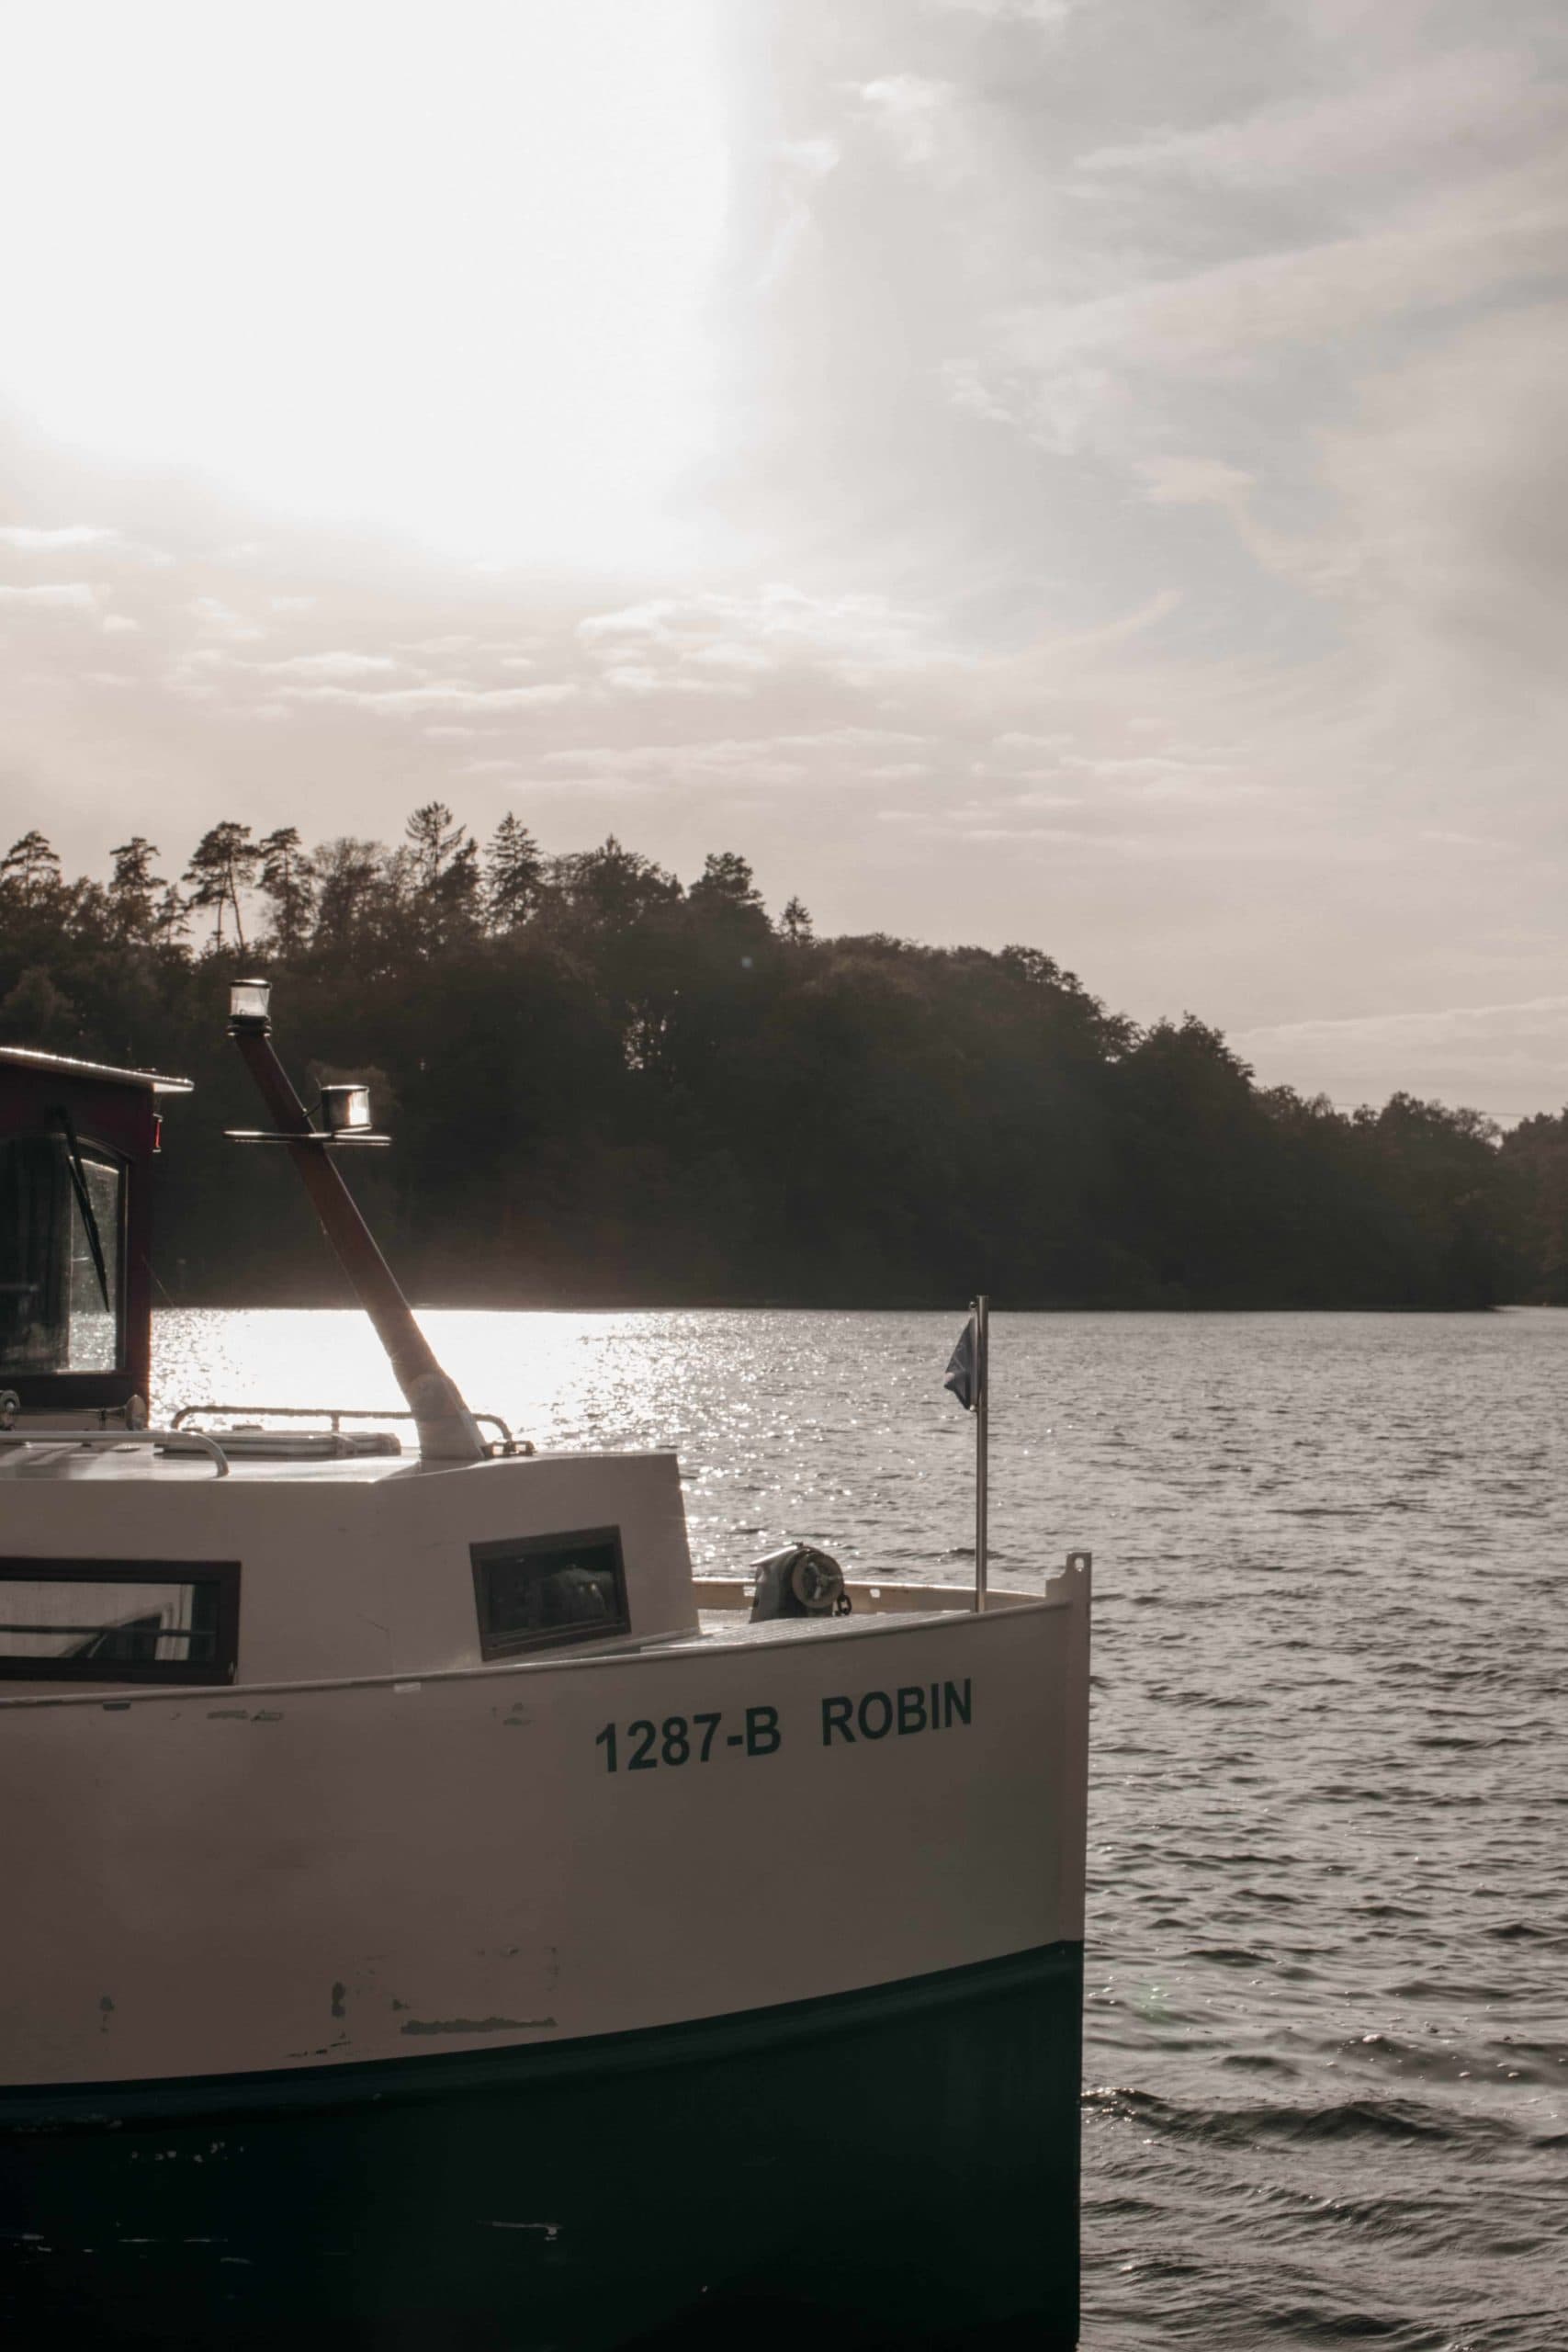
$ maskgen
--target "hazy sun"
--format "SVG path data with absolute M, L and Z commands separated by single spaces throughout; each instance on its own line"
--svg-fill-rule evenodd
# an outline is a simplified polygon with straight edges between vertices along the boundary
M 303 515 L 371 519 L 481 557 L 597 560 L 651 552 L 670 532 L 669 494 L 712 430 L 704 305 L 723 217 L 725 158 L 709 0 L 50 0 L 0 13 L 0 404 L 96 451 L 191 467 Z

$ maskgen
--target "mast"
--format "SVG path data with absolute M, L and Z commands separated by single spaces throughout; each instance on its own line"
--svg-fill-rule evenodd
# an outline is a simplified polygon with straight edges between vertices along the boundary
M 976 1612 L 987 1608 L 988 1582 L 988 1295 L 979 1294 L 974 1302 L 976 1364 L 975 1440 L 976 1443 L 976 1525 L 975 1548 Z
M 457 1385 L 441 1366 L 335 1164 L 331 1147 L 340 1136 L 314 1128 L 272 1044 L 268 983 L 252 980 L 231 987 L 229 1031 L 273 1121 L 276 1138 L 285 1143 L 336 1256 L 376 1330 L 415 1422 L 422 1458 L 445 1463 L 474 1463 L 488 1459 L 488 1450 Z

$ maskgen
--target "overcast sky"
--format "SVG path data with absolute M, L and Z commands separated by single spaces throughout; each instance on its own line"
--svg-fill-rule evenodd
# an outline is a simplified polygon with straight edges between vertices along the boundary
M 1563 754 L 1568 718 L 1568 488 L 1562 447 L 1568 333 L 1568 20 L 1559 0 L 0 0 L 0 820 L 96 870 L 132 829 L 152 834 L 172 874 L 216 818 L 392 837 L 415 802 L 440 796 L 483 834 L 512 808 L 555 850 L 617 834 L 691 876 L 709 848 L 748 853 L 773 905 L 798 891 L 823 928 L 1044 947 L 1140 1019 L 1190 1009 L 1224 1027 L 1261 1074 L 1352 1102 L 1404 1086 L 1510 1114 L 1568 1101 Z

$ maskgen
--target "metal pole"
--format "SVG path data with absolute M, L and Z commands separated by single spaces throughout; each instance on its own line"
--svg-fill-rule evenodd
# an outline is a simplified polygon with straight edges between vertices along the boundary
M 439 1364 L 326 1148 L 300 1145 L 289 1149 L 324 1231 L 380 1339 L 416 1423 L 422 1457 L 430 1460 L 473 1463 L 486 1460 L 489 1453 L 457 1387 Z M 310 1124 L 263 1024 L 231 1023 L 231 1033 L 280 1135 L 308 1134 Z
M 975 1299 L 976 1384 L 975 1419 L 976 1442 L 976 1610 L 982 1612 L 987 1605 L 987 1576 L 988 1373 L 988 1296 L 980 1295 Z

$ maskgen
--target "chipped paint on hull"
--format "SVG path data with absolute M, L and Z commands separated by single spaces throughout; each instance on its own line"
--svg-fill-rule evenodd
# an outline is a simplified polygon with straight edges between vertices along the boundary
M 460 2018 L 446 2020 L 408 2019 L 400 2030 L 404 2036 L 451 2036 L 461 2037 L 489 2034 L 504 2031 L 536 2031 L 555 2029 L 556 2020 L 550 2017 L 525 2019 L 497 2017 L 477 2020 Z

